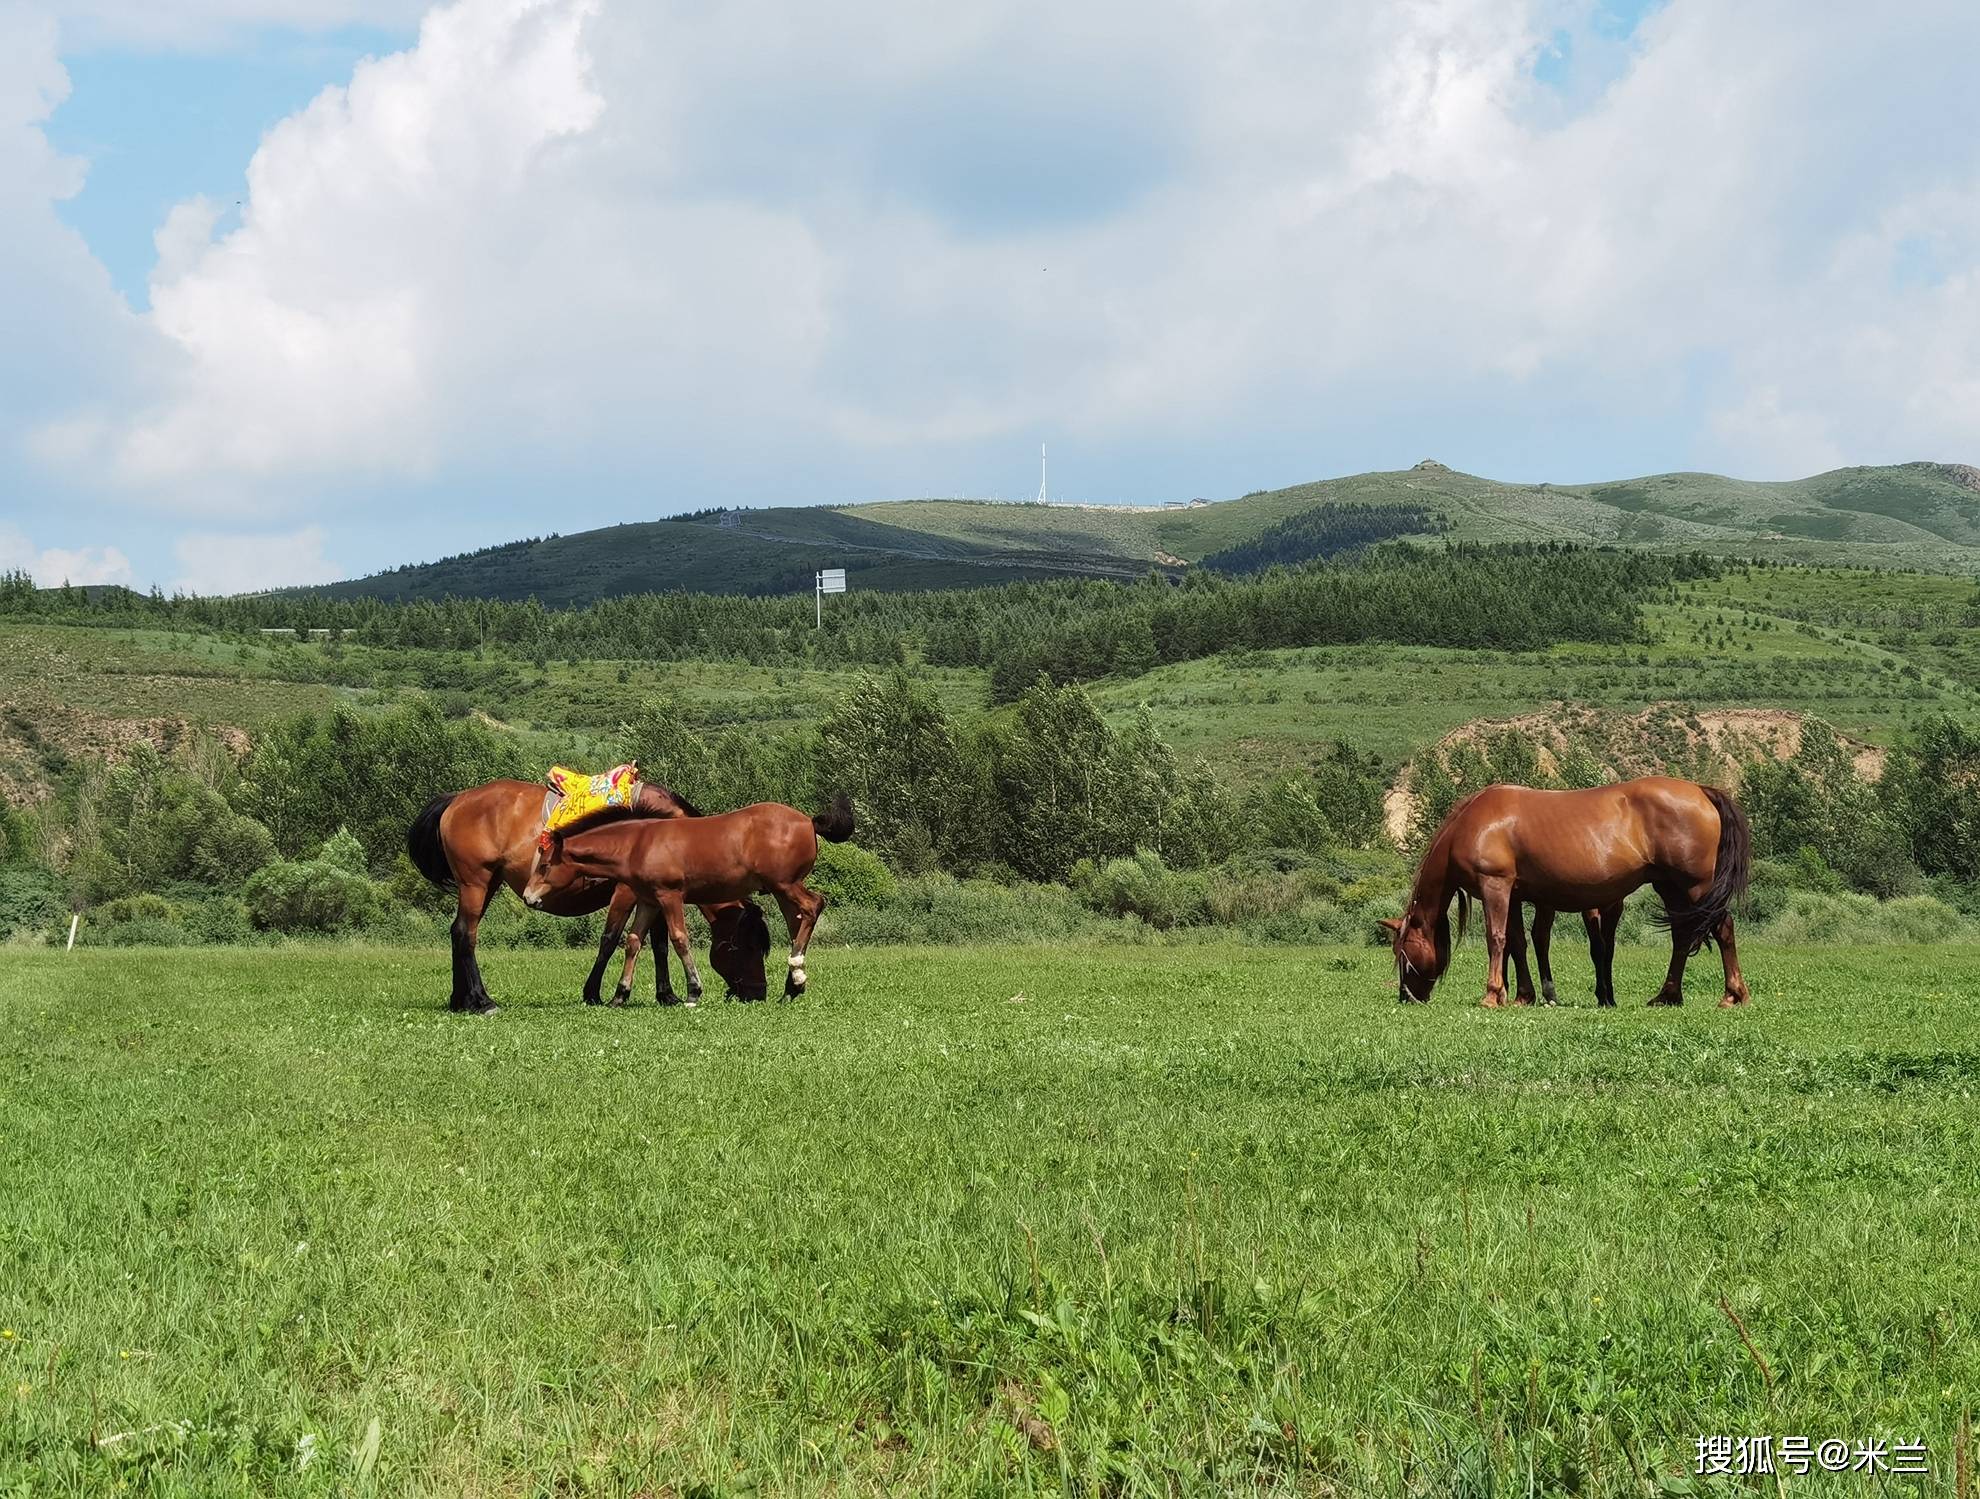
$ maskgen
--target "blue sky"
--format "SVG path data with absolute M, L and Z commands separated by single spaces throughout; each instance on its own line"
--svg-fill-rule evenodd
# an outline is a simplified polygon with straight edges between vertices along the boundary
M 315 35 L 269 25 L 208 52 L 111 45 L 79 51 L 63 58 L 73 92 L 49 120 L 47 137 L 57 149 L 89 162 L 83 189 L 58 209 L 63 220 L 78 230 L 134 308 L 148 306 L 147 278 L 156 260 L 152 237 L 174 203 L 202 194 L 232 206 L 245 195 L 245 169 L 264 132 L 311 101 L 328 84 L 344 81 L 360 59 L 404 49 L 414 43 L 416 30 L 354 25 Z
M 1971 6 L 1922 0 L 1871 25 L 1858 7 L 1768 0 L 1455 0 L 1320 7 L 979 3 L 904 13 L 896 6 L 539 0 L 190 0 L 168 9 L 129 0 L 0 4 L 0 206 L 21 228 L 0 251 L 0 318 L 20 334 L 0 349 L 0 566 L 206 591 L 320 580 L 539 532 L 703 506 L 1032 492 L 1038 441 L 1052 444 L 1054 491 L 1071 499 L 1155 503 L 1437 459 L 1495 477 L 1576 481 L 1685 467 L 1782 478 L 1851 462 L 1970 458 L 1980 399 L 1980 122 L 1960 64 L 1980 35 Z

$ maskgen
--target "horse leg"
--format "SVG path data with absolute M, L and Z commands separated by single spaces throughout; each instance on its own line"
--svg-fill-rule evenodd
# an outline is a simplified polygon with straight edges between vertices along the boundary
M 619 944 L 634 904 L 629 888 L 621 886 L 615 893 L 608 911 L 598 950 L 597 956 L 584 988 L 583 999 L 586 1004 L 595 1005 L 602 1003 L 601 994 L 602 978 L 612 952 Z
M 635 906 L 626 930 L 624 939 L 625 957 L 620 978 L 610 1003 L 616 1007 L 623 1007 L 627 1003 L 631 990 L 639 954 L 654 916 L 652 906 L 641 904 Z M 666 964 L 664 950 L 655 953 L 664 983 Z
M 681 961 L 687 984 L 686 1003 L 690 1006 L 697 1005 L 703 990 L 697 967 L 694 960 L 685 914 L 685 902 L 682 894 L 676 892 L 663 898 L 660 907 L 674 949 Z M 655 953 L 664 966 L 665 960 L 664 953 Z
M 683 1002 L 673 989 L 671 981 L 671 962 L 669 954 L 670 940 L 653 943 L 653 955 L 655 963 L 655 1002 L 661 1006 L 674 1006 Z M 646 907 L 646 915 L 649 926 L 657 911 L 656 907 Z
M 1558 1001 L 1551 974 L 1550 953 L 1551 933 L 1556 914 L 1553 910 L 1536 907 L 1531 930 L 1532 941 L 1540 980 L 1541 1000 L 1548 1006 L 1556 1005 Z
M 498 1008 L 488 994 L 478 968 L 476 945 L 479 923 L 494 892 L 495 884 L 491 880 L 476 886 L 463 882 L 459 887 L 457 913 L 450 930 L 451 937 L 453 986 L 448 1008 L 452 1011 L 479 1014 L 493 1013 Z
M 1666 979 L 1657 993 L 1647 1002 L 1651 1005 L 1677 1006 L 1683 1004 L 1683 977 L 1690 953 L 1679 934 L 1673 921 L 1672 941 L 1673 951 Z M 1696 899 L 1696 894 L 1683 886 L 1666 886 L 1658 888 L 1658 895 L 1664 900 L 1667 911 L 1674 913 Z
M 807 947 L 817 920 L 825 905 L 825 897 L 799 882 L 773 892 L 782 912 L 792 939 L 784 997 L 790 999 L 802 994 L 808 983 L 805 967 Z
M 1516 972 L 1517 982 L 1514 994 L 1514 1003 L 1529 1007 L 1535 1003 L 1536 995 L 1527 956 L 1527 941 L 1521 902 L 1515 898 L 1511 901 L 1508 914 L 1508 957 Z
M 1505 967 L 1512 902 L 1512 885 L 1510 879 L 1485 882 L 1480 893 L 1485 915 L 1487 947 L 1487 983 L 1482 1005 L 1497 1008 L 1506 1005 Z
M 1584 911 L 1583 918 L 1588 937 L 1591 955 L 1596 971 L 1596 991 L 1598 1007 L 1614 1007 L 1616 1003 L 1613 979 L 1613 957 L 1617 932 L 1622 913 L 1623 905 L 1619 902 L 1596 911 Z
M 1719 1007 L 1742 1006 L 1750 1002 L 1750 995 L 1738 965 L 1733 918 L 1729 913 L 1715 929 L 1715 938 L 1720 949 L 1725 973 L 1725 993 Z

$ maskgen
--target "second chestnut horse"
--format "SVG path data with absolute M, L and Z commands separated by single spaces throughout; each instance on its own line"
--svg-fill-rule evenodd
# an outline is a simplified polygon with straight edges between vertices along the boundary
M 636 955 L 638 938 L 658 912 L 686 972 L 690 1002 L 699 998 L 702 986 L 687 937 L 685 905 L 745 901 L 755 893 L 769 893 L 778 901 L 792 938 L 784 996 L 793 997 L 806 989 L 805 953 L 825 898 L 804 884 L 816 861 L 820 838 L 843 843 L 855 829 L 850 801 L 841 796 L 829 811 L 812 817 L 781 803 L 760 803 L 722 814 L 690 819 L 626 820 L 564 834 L 542 833 L 533 870 L 519 893 L 532 909 L 551 909 L 570 889 L 598 881 L 630 888 L 637 905 L 628 942 L 628 967 Z
M 1460 802 L 1445 819 L 1420 863 L 1404 916 L 1384 922 L 1397 963 L 1399 1000 L 1425 1002 L 1449 963 L 1452 944 L 1449 905 L 1457 900 L 1461 933 L 1472 897 L 1484 906 L 1487 937 L 1486 1007 L 1506 1004 L 1505 960 L 1519 900 L 1545 910 L 1599 911 L 1599 929 L 1591 926 L 1591 946 L 1608 949 L 1597 953 L 1599 998 L 1603 983 L 1623 900 L 1646 883 L 1661 897 L 1674 945 L 1667 977 L 1651 1004 L 1680 1004 L 1686 959 L 1710 940 L 1720 947 L 1726 981 L 1722 1005 L 1744 1005 L 1750 997 L 1736 958 L 1733 907 L 1747 886 L 1752 838 L 1746 818 L 1727 791 L 1682 780 L 1651 777 L 1591 789 L 1554 791 L 1504 785 L 1489 786 Z

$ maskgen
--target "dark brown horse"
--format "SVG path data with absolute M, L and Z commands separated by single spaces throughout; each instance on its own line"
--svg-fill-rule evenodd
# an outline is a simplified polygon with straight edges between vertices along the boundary
M 1423 856 L 1403 918 L 1384 922 L 1397 961 L 1400 1000 L 1427 1001 L 1451 954 L 1450 902 L 1459 902 L 1460 937 L 1471 897 L 1480 900 L 1485 910 L 1488 955 L 1485 1006 L 1506 1003 L 1504 965 L 1519 900 L 1543 910 L 1599 910 L 1603 949 L 1597 952 L 1598 1000 L 1605 986 L 1616 926 L 1625 897 L 1647 883 L 1658 892 L 1674 943 L 1666 980 L 1651 1004 L 1680 1004 L 1686 959 L 1709 941 L 1718 942 L 1725 972 L 1724 1005 L 1745 1004 L 1749 995 L 1737 962 L 1732 908 L 1747 885 L 1752 840 L 1745 817 L 1727 791 L 1655 776 L 1588 790 L 1554 791 L 1499 785 L 1472 794 L 1451 811 Z
M 792 938 L 784 996 L 793 997 L 806 989 L 805 952 L 825 898 L 803 884 L 816 862 L 819 838 L 843 843 L 855 827 L 849 801 L 841 796 L 829 812 L 812 817 L 781 803 L 760 803 L 728 813 L 694 819 L 624 821 L 565 834 L 542 833 L 535 867 L 520 894 L 533 909 L 551 909 L 571 888 L 597 882 L 625 885 L 639 902 L 628 947 L 628 970 L 637 953 L 637 939 L 658 912 L 687 975 L 689 1000 L 698 1000 L 702 988 L 687 939 L 685 904 L 744 900 L 763 891 L 776 898 Z
M 505 884 L 520 896 L 536 856 L 546 787 L 538 783 L 500 779 L 460 792 L 436 796 L 420 811 L 408 831 L 407 850 L 415 866 L 436 886 L 458 892 L 457 913 L 452 925 L 453 983 L 449 1009 L 485 1015 L 497 1009 L 482 981 L 476 956 L 477 931 L 490 899 Z M 711 960 L 732 991 L 746 999 L 762 999 L 766 990 L 763 961 L 769 947 L 768 928 L 753 902 L 740 901 L 702 908 L 712 930 Z M 635 906 L 633 895 L 608 881 L 573 882 L 553 899 L 534 907 L 554 915 L 579 916 L 609 907 L 605 930 L 583 995 L 586 1003 L 599 1004 L 602 974 Z M 698 817 L 697 809 L 668 788 L 641 781 L 632 808 L 612 818 L 673 819 Z M 613 999 L 623 1004 L 632 974 L 628 965 L 625 984 Z

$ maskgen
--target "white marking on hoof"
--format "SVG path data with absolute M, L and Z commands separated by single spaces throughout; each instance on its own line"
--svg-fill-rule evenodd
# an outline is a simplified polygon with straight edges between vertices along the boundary
M 1543 985 L 1543 1002 L 1548 1005 L 1553 1005 L 1557 1003 L 1556 991 L 1553 984 L 1550 982 Z
M 792 954 L 788 960 L 788 966 L 794 973 L 802 974 L 806 964 L 805 954 Z

